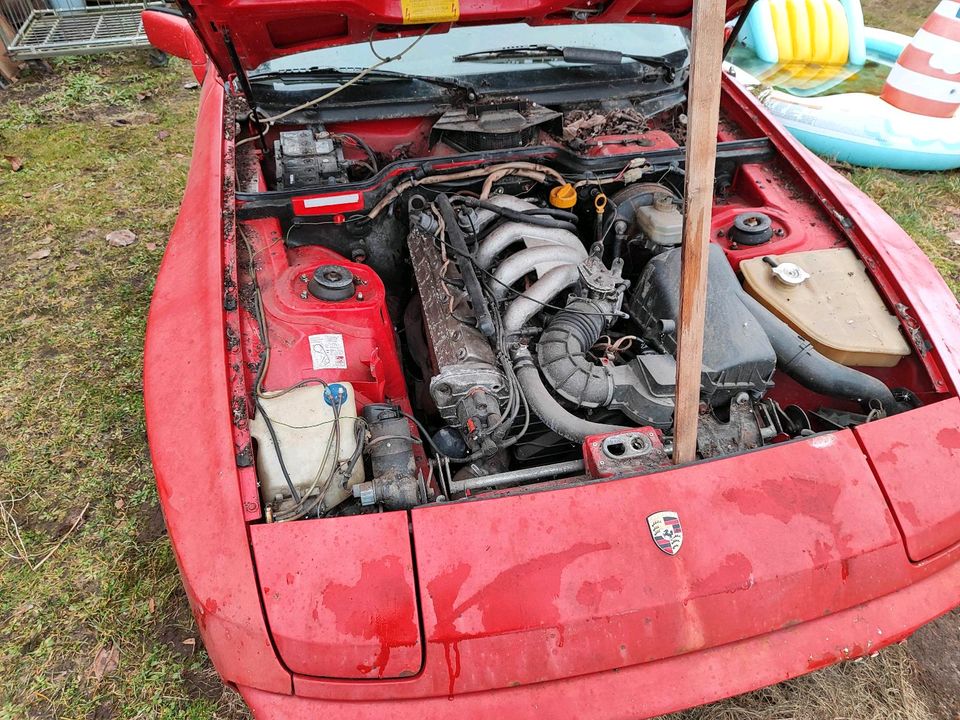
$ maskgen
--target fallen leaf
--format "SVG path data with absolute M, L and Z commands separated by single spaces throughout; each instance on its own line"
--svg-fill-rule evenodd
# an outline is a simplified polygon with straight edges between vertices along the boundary
M 150 597 L 148 600 L 148 612 L 152 614 L 156 609 L 156 601 L 154 597 Z
M 41 245 L 51 245 L 53 242 L 53 238 L 49 236 L 45 237 L 39 241 Z
M 947 233 L 947 237 L 950 241 L 956 245 L 960 245 L 960 230 L 955 230 Z
M 167 130 L 160 130 L 156 135 L 156 139 L 161 141 L 166 139 L 171 136 L 171 132 Z
M 195 648 L 196 642 L 196 638 L 188 637 L 182 641 L 182 644 L 192 649 Z
M 145 248 L 149 251 L 155 251 L 157 248 L 157 244 L 152 242 L 149 242 L 145 244 Z
M 119 665 L 119 658 L 120 654 L 119 647 L 115 642 L 108 646 L 104 646 L 99 649 L 96 654 L 93 661 L 88 669 L 88 676 L 93 678 L 98 682 L 105 676 L 115 671 Z
M 133 244 L 136 240 L 136 236 L 132 231 L 125 229 L 120 230 L 116 230 L 109 233 L 106 236 L 107 243 L 111 246 L 116 247 L 125 247 Z
M 22 158 L 16 156 L 8 155 L 4 155 L 4 159 L 9 163 L 10 167 L 13 172 L 17 172 L 21 170 L 24 166 L 24 162 Z
M 151 91 L 145 91 L 139 92 L 136 96 L 138 100 L 142 102 L 152 97 L 154 93 Z
M 7 617 L 7 621 L 10 622 L 15 618 L 19 617 L 19 616 L 29 612 L 34 609 L 35 605 L 32 603 L 23 603 L 13 610 L 12 615 Z
M 114 503 L 115 509 L 119 510 L 123 510 L 125 506 L 125 502 L 122 498 L 120 499 L 119 499 Z
M 27 256 L 27 260 L 39 260 L 44 259 L 50 256 L 51 252 L 50 248 L 46 247 L 37 250 Z
M 188 82 L 183 84 L 183 88 L 188 90 L 192 90 L 200 88 L 199 87 L 199 83 L 195 82 Z

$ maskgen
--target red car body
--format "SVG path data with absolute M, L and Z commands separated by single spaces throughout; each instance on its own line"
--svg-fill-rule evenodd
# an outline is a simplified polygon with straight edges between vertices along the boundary
M 243 320 L 224 303 L 224 278 L 236 273 L 233 134 L 225 129 L 229 57 L 221 38 L 228 27 L 244 67 L 321 42 L 302 40 L 344 16 L 353 38 L 364 38 L 375 23 L 399 23 L 399 3 L 286 2 L 194 3 L 201 45 L 180 19 L 156 16 L 146 23 L 155 44 L 190 58 L 202 84 L 195 145 L 184 201 L 159 273 L 146 331 L 144 391 L 152 459 L 169 535 L 204 644 L 218 672 L 261 718 L 471 717 L 638 718 L 701 704 L 876 652 L 960 603 L 960 308 L 938 273 L 905 232 L 858 189 L 796 142 L 730 77 L 723 78 L 723 111 L 756 136 L 767 136 L 864 260 L 889 302 L 903 308 L 922 344 L 923 407 L 873 423 L 755 451 L 644 475 L 415 509 L 300 523 L 262 524 L 253 469 L 238 460 L 246 430 L 231 419 L 242 380 L 240 347 L 229 339 Z M 360 303 L 343 310 L 362 331 L 355 341 L 378 347 L 381 372 L 355 379 L 369 398 L 404 397 L 403 379 L 392 371 L 393 328 Z M 460 20 L 520 18 L 547 23 L 556 2 L 463 3 Z M 683 512 L 684 550 L 671 557 L 652 543 L 643 518 L 667 507 Z M 688 2 L 649 1 L 622 8 L 624 20 L 688 22 Z M 293 289 L 265 289 L 279 318 L 298 302 Z M 302 269 L 284 256 L 280 245 L 276 278 L 297 277 Z M 311 26 L 278 50 L 277 36 L 305 22 Z M 298 262 L 314 267 L 330 252 L 315 247 Z

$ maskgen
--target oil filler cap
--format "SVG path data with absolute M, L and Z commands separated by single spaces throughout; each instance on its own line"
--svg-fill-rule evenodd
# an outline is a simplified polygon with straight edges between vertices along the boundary
M 354 293 L 354 274 L 344 266 L 330 264 L 318 267 L 315 271 L 307 286 L 308 291 L 316 298 L 326 301 L 341 301 L 351 298 Z
M 555 187 L 549 192 L 549 201 L 552 206 L 561 209 L 568 209 L 574 207 L 577 202 L 577 192 L 572 184 L 567 183 L 563 185 Z

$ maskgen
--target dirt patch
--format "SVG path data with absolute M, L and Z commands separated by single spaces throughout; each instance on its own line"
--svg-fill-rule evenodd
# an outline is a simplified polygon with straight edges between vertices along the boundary
M 191 697 L 196 697 L 213 701 L 219 700 L 224 693 L 224 686 L 218 674 L 209 667 L 202 670 L 194 670 L 188 669 L 183 672 L 183 682 Z
M 26 655 L 34 651 L 39 646 L 43 639 L 43 633 L 37 633 L 30 637 L 26 642 L 21 645 L 20 650 L 21 654 Z
M 158 504 L 150 503 L 143 503 L 139 508 L 137 512 L 139 519 L 139 529 L 137 535 L 137 542 L 142 545 L 151 543 L 166 534 L 166 528 L 161 508 Z
M 907 651 L 917 666 L 920 688 L 925 694 L 928 707 L 938 720 L 960 720 L 960 608 L 920 628 L 906 643 Z
M 89 720 L 110 720 L 115 717 L 115 707 L 113 702 L 108 700 L 101 703 L 88 715 Z
M 38 531 L 46 535 L 53 541 L 59 540 L 69 532 L 80 515 L 84 510 L 84 505 L 76 505 L 66 510 L 64 514 L 58 518 L 53 519 L 36 521 L 33 516 L 29 513 L 18 519 L 21 531 L 30 529 Z M 89 522 L 93 514 L 93 508 L 89 507 L 84 515 L 84 522 Z
M 157 639 L 159 643 L 165 646 L 173 652 L 173 654 L 182 657 L 191 657 L 196 651 L 198 643 L 195 632 L 192 628 L 188 628 L 175 624 L 169 624 L 160 628 L 157 634 Z

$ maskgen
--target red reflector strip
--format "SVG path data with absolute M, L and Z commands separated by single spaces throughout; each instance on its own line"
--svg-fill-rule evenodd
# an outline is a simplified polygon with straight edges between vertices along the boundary
M 291 200 L 295 215 L 331 215 L 360 210 L 364 208 L 364 200 L 362 194 L 358 193 L 345 193 L 330 195 L 323 195 L 299 197 L 295 197 Z

